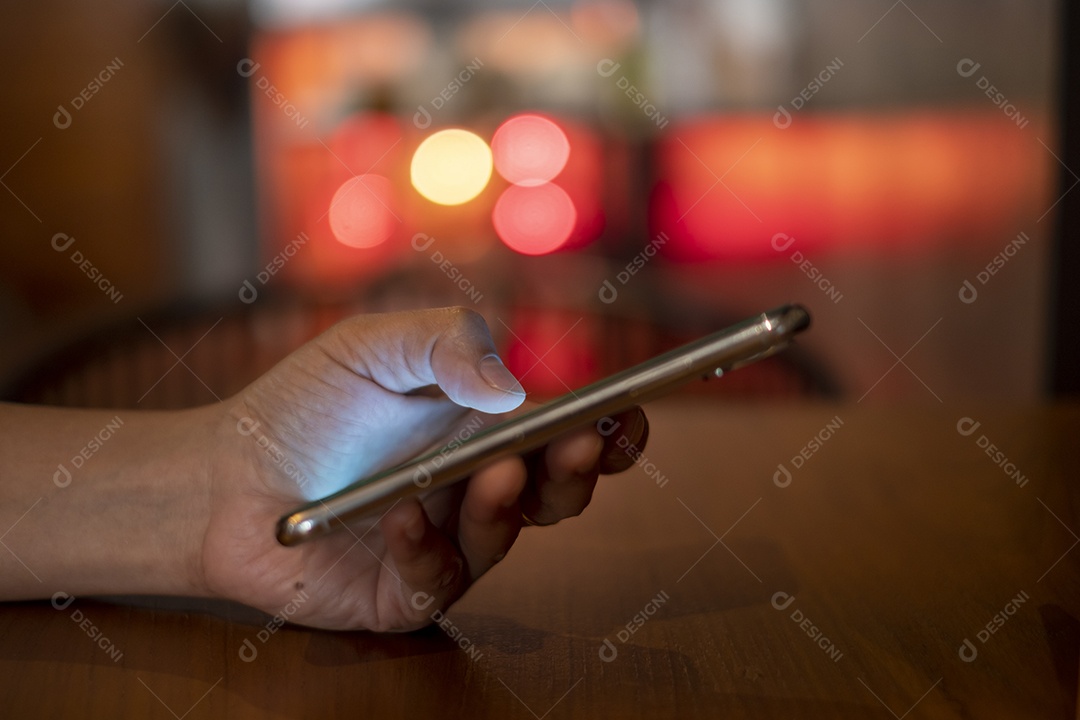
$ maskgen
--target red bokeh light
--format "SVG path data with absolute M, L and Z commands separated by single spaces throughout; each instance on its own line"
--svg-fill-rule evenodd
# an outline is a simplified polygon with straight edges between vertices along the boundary
M 1030 153 L 1030 142 L 991 113 L 913 113 L 899 115 L 847 115 L 804 117 L 784 131 L 774 129 L 768 116 L 705 117 L 683 122 L 657 145 L 657 180 L 650 197 L 649 220 L 652 235 L 664 232 L 671 240 L 662 250 L 669 258 L 685 260 L 761 260 L 778 258 L 770 240 L 778 231 L 797 238 L 801 252 L 848 247 L 913 251 L 947 239 L 991 234 L 1034 205 L 1042 190 L 1041 155 Z
M 332 198 L 329 210 L 329 223 L 335 238 L 344 245 L 356 248 L 370 248 L 381 244 L 391 237 L 396 227 L 397 220 L 392 209 L 394 202 L 392 183 L 386 178 L 378 175 L 368 174 L 351 178 L 341 185 Z
M 553 121 L 535 114 L 527 114 L 510 117 L 495 131 L 491 144 L 496 170 L 510 183 L 527 186 L 536 186 L 552 180 L 564 169 L 570 155 L 570 143 L 565 132 Z
M 567 241 L 576 224 L 577 213 L 573 202 L 565 190 L 552 183 L 546 183 L 535 187 L 511 186 L 505 190 L 497 202 L 492 214 L 492 221 L 499 238 L 511 249 L 526 255 L 541 255 L 555 251 Z

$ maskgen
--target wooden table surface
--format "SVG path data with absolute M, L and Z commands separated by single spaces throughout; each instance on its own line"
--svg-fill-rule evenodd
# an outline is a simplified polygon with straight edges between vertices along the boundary
M 1080 640 L 1080 491 L 1080 406 L 1009 411 L 975 407 L 729 406 L 684 400 L 651 407 L 652 437 L 643 466 L 601 485 L 588 512 L 555 528 L 527 530 L 508 557 L 451 609 L 443 627 L 394 637 L 265 626 L 267 618 L 235 606 L 162 599 L 125 603 L 81 598 L 58 610 L 49 602 L 0 605 L 0 717 L 277 718 L 491 717 L 495 718 L 636 717 L 1075 718 Z

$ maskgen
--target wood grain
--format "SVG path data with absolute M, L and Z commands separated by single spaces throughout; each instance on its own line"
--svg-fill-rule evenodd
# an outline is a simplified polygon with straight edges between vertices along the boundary
M 78 600 L 60 611 L 47 602 L 7 604 L 0 611 L 0 706 L 9 717 L 270 718 L 317 717 L 612 717 L 1062 718 L 1075 716 L 1080 622 L 1077 473 L 1080 407 L 997 411 L 989 408 L 865 408 L 853 406 L 726 406 L 683 400 L 651 407 L 652 436 L 644 465 L 601 484 L 586 514 L 550 529 L 528 529 L 508 557 L 449 612 L 448 627 L 395 636 L 320 632 L 289 626 L 258 636 L 267 618 L 235 605 L 166 599 Z M 978 446 L 981 436 L 996 445 L 1029 481 L 1021 487 Z M 831 420 L 836 430 L 799 468 L 791 460 Z M 1016 599 L 1015 611 L 983 643 L 977 635 Z M 79 626 L 83 617 L 108 639 L 112 654 Z M 970 437 L 956 431 L 962 416 L 982 423 Z M 792 472 L 786 488 L 773 481 L 780 463 Z M 978 652 L 969 663 L 959 653 L 966 638 Z

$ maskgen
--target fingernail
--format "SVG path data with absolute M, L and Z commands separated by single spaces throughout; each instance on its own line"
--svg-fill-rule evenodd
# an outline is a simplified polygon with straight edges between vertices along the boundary
M 521 384 L 505 366 L 499 357 L 492 354 L 480 360 L 479 369 L 481 375 L 489 385 L 496 389 L 506 393 L 525 396 L 525 392 Z

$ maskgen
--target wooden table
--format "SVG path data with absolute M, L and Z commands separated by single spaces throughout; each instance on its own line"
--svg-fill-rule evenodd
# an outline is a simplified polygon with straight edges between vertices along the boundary
M 451 610 L 444 627 L 401 636 L 320 632 L 287 626 L 270 634 L 258 615 L 234 606 L 164 600 L 128 604 L 81 599 L 58 611 L 49 602 L 5 604 L 0 613 L 0 717 L 279 718 L 490 717 L 494 718 L 639 717 L 1074 718 L 1080 646 L 1080 507 L 1076 479 L 1080 458 L 1080 407 L 1003 411 L 977 407 L 871 408 L 856 406 L 727 406 L 685 400 L 651 407 L 653 435 L 643 467 L 602 485 L 586 515 L 550 529 L 528 529 L 508 557 Z

